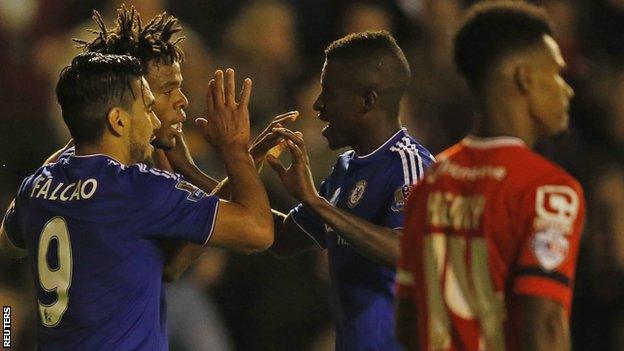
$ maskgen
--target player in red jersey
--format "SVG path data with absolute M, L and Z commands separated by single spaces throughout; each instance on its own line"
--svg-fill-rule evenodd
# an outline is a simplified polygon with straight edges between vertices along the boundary
M 404 346 L 410 350 L 566 350 L 570 347 L 568 323 L 575 267 L 584 214 L 584 200 L 580 184 L 562 169 L 530 150 L 538 137 L 558 135 L 567 129 L 569 101 L 574 92 L 560 75 L 565 66 L 546 16 L 539 8 L 520 2 L 485 2 L 472 7 L 455 40 L 455 62 L 474 92 L 480 111 L 474 134 L 443 152 L 431 170 L 416 188 L 406 210 L 406 222 L 397 277 L 397 334 Z

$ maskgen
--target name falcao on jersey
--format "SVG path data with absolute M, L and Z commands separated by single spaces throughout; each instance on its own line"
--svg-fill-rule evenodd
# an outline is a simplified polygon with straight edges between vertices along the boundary
M 32 189 L 30 195 L 31 198 L 40 198 L 48 200 L 69 201 L 85 200 L 91 198 L 96 192 L 98 186 L 97 179 L 91 178 L 72 183 L 64 184 L 63 182 L 53 185 L 52 178 L 47 178 L 39 176 L 35 181 Z

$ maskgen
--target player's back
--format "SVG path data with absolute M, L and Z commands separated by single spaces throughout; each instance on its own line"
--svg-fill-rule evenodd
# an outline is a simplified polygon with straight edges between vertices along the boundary
M 39 316 L 39 349 L 44 350 L 161 350 L 167 348 L 162 281 L 163 257 L 154 239 L 166 238 L 165 230 L 180 232 L 184 230 L 171 222 L 181 218 L 171 208 L 179 204 L 173 203 L 167 184 L 171 183 L 171 189 L 179 182 L 177 176 L 148 169 L 143 165 L 125 167 L 107 156 L 96 155 L 87 157 L 67 157 L 54 164 L 43 167 L 22 183 L 13 213 L 7 216 L 7 232 L 16 245 L 27 249 L 37 289 Z M 200 222 L 195 223 L 206 236 L 210 233 Z M 203 243 L 206 239 L 197 233 L 195 242 Z
M 479 139 L 468 137 L 439 156 L 438 162 L 414 191 L 406 212 L 406 237 L 403 243 L 413 249 L 413 257 L 400 263 L 401 274 L 408 274 L 413 280 L 413 293 L 416 299 L 425 349 L 458 350 L 492 350 L 515 349 L 517 344 L 515 298 L 519 294 L 543 297 L 556 300 L 569 310 L 571 287 L 582 217 L 582 192 L 579 184 L 563 170 L 529 150 L 519 139 L 506 138 Z

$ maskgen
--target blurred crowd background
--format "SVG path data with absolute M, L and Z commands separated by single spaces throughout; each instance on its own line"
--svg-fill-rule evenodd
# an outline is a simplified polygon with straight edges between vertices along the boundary
M 194 158 L 206 172 L 218 178 L 225 174 L 220 160 L 193 128 L 192 119 L 203 114 L 206 84 L 216 68 L 234 67 L 240 79 L 248 76 L 255 80 L 251 103 L 252 127 L 257 134 L 276 114 L 298 109 L 302 114 L 292 128 L 303 131 L 310 152 L 315 180 L 318 184 L 328 173 L 338 153 L 328 150 L 312 105 L 320 90 L 319 79 L 325 45 L 345 34 L 370 29 L 385 29 L 394 34 L 412 66 L 413 80 L 402 107 L 401 118 L 411 133 L 435 154 L 459 140 L 470 130 L 475 108 L 465 85 L 454 69 L 451 54 L 453 34 L 470 1 L 454 0 L 245 0 L 125 1 L 137 8 L 144 21 L 165 10 L 180 18 L 184 26 L 186 60 L 181 67 L 185 79 L 183 88 L 190 101 L 185 129 Z M 559 140 L 541 142 L 538 150 L 570 171 L 584 186 L 589 213 L 579 258 L 572 321 L 573 344 L 576 350 L 624 350 L 624 0 L 541 0 L 533 2 L 545 7 L 554 21 L 557 39 L 568 64 L 567 78 L 576 92 L 571 108 L 571 133 Z M 290 259 L 278 260 L 267 253 L 245 256 L 212 249 L 180 280 L 167 286 L 171 350 L 333 350 L 333 338 L 328 296 L 328 271 L 325 253 L 314 250 Z M 60 71 L 78 52 L 70 38 L 92 38 L 85 29 L 96 27 L 90 19 L 92 9 L 99 9 L 111 26 L 118 0 L 0 0 L 0 208 L 6 208 L 23 178 L 38 168 L 46 156 L 66 143 L 69 137 L 54 98 L 54 88 Z M 16 350 L 33 350 L 37 318 L 32 279 L 26 260 L 13 261 L 2 258 L 0 262 L 0 304 L 13 306 L 13 343 Z M 275 208 L 286 212 L 294 203 L 268 168 L 262 173 Z

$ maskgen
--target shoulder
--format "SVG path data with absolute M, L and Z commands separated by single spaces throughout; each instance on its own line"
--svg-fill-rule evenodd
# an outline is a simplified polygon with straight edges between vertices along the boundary
M 148 165 L 140 163 L 129 166 L 125 166 L 121 165 L 115 170 L 125 183 L 129 185 L 132 191 L 151 191 L 155 189 L 160 189 L 167 186 L 173 186 L 182 180 L 182 176 L 178 174 L 155 168 L 147 166 Z
M 465 147 L 462 142 L 460 142 L 453 145 L 446 149 L 436 156 L 437 162 L 441 162 L 454 159 L 459 154 L 463 151 Z
M 43 167 L 41 167 L 34 173 L 26 177 L 21 183 L 17 193 L 16 198 L 18 199 L 24 196 L 28 196 L 29 195 L 35 181 L 39 178 L 41 178 Z
M 181 180 L 182 176 L 178 174 L 152 167 L 142 163 L 138 163 L 130 166 L 126 166 L 120 165 L 120 172 L 126 176 L 130 177 L 134 180 L 141 181 L 164 182 Z
M 516 183 L 522 183 L 528 187 L 538 187 L 542 185 L 549 184 L 565 186 L 572 188 L 578 193 L 582 193 L 582 188 L 579 182 L 570 174 L 561 167 L 553 162 L 534 152 L 528 149 L 521 149 L 514 153 L 510 153 L 507 160 L 510 176 Z
M 389 146 L 387 154 L 392 162 L 396 163 L 405 157 L 403 156 L 414 157 L 426 167 L 435 162 L 435 158 L 426 147 L 421 144 L 412 137 L 407 134 L 393 144 Z
M 433 165 L 436 161 L 435 157 L 421 144 L 409 135 L 406 135 L 389 147 L 386 153 L 385 162 L 388 164 L 384 165 L 391 171 L 404 178 L 405 184 L 412 184 L 418 182 L 423 176 L 426 169 Z
M 585 201 L 582 186 L 575 178 L 558 165 L 529 150 L 517 159 L 514 167 L 510 169 L 509 194 L 513 197 L 519 199 L 519 205 L 540 218 L 552 219 L 572 223 L 578 217 L 584 217 Z
M 68 172 L 73 178 L 77 175 L 83 177 L 85 172 L 95 176 L 100 183 L 109 191 L 113 193 L 122 193 L 131 198 L 141 195 L 150 194 L 161 191 L 169 186 L 173 186 L 182 179 L 180 175 L 150 167 L 141 163 L 130 165 L 125 165 L 112 158 L 106 157 L 100 157 L 97 162 L 93 161 L 85 165 L 84 160 L 82 164 L 78 163 L 72 166 L 72 162 L 80 161 L 71 159 L 67 161 L 62 160 L 49 166 L 53 169 L 65 167 L 66 161 L 69 166 Z

